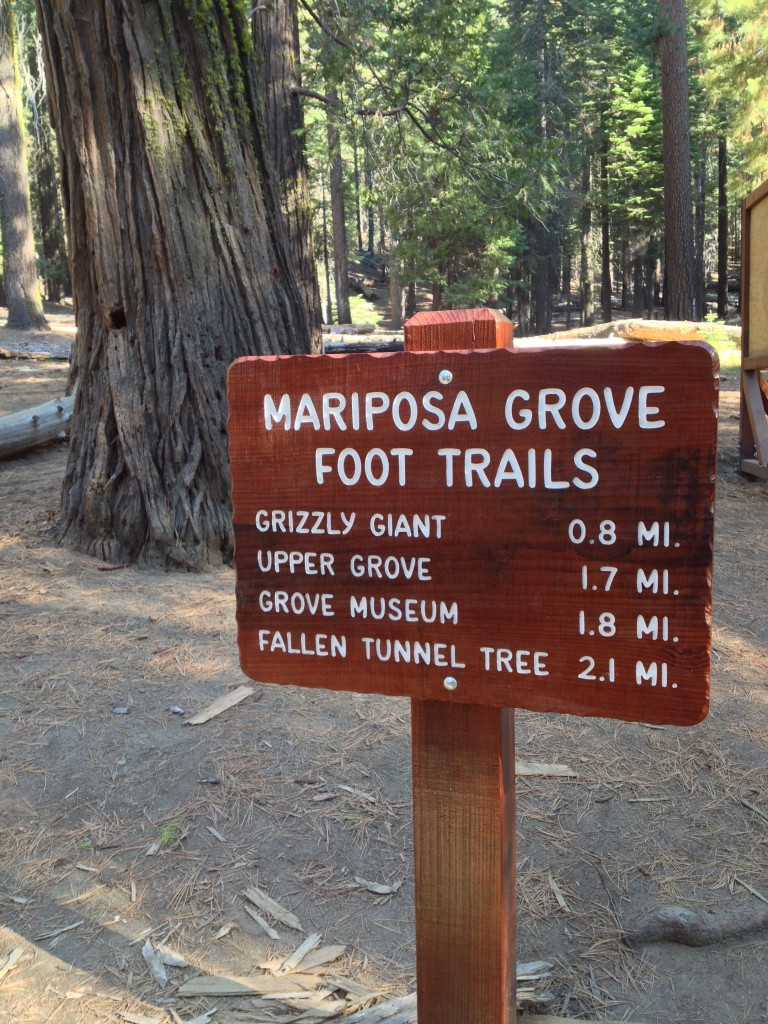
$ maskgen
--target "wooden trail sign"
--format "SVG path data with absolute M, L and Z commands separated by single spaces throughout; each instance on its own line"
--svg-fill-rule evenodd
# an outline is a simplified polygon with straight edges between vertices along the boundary
M 429 318 L 423 313 L 406 327 L 406 353 L 383 355 L 265 357 L 237 361 L 230 370 L 230 434 L 237 564 L 238 636 L 243 669 L 252 679 L 412 697 L 419 1024 L 505 1024 L 514 1016 L 514 707 L 683 725 L 701 721 L 708 708 L 717 359 L 707 346 L 675 343 L 570 349 L 459 351 L 479 338 L 488 346 L 511 341 L 511 324 L 480 310 Z
M 768 481 L 768 384 L 763 373 L 768 369 L 768 180 L 744 200 L 742 215 L 742 249 L 743 253 L 741 291 L 742 327 L 742 356 L 740 438 L 741 469 L 743 473 Z
M 574 713 L 656 723 L 693 724 L 707 714 L 716 392 L 711 349 L 688 344 L 637 345 L 620 350 L 600 349 L 259 358 L 235 363 L 229 380 L 237 553 L 239 639 L 244 670 L 255 679 L 431 699 Z

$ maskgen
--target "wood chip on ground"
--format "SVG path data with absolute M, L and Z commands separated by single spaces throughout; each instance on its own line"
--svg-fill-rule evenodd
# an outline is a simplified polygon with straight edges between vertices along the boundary
M 218 698 L 194 715 L 186 720 L 184 724 L 188 726 L 203 724 L 234 706 L 240 703 L 255 692 L 254 687 L 242 685 L 229 693 Z

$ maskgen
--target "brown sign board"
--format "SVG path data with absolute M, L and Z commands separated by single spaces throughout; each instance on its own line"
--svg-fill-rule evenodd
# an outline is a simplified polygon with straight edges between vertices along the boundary
M 259 681 L 681 725 L 702 721 L 708 710 L 718 361 L 714 351 L 702 344 L 668 343 L 572 349 L 414 352 L 380 355 L 253 357 L 233 363 L 229 375 L 230 437 L 236 551 L 238 640 L 243 671 Z

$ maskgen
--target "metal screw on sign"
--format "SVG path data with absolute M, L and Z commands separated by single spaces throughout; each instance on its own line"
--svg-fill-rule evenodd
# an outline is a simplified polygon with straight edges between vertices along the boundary
M 458 682 L 456 678 L 451 676 L 449 676 L 444 679 L 443 684 L 446 690 L 452 691 L 456 690 L 458 686 Z
M 452 372 L 448 370 L 441 370 L 438 376 L 439 382 L 444 385 L 450 384 L 453 378 Z

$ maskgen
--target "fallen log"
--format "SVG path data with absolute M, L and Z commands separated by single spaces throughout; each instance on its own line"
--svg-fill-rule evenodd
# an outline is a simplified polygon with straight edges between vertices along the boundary
M 352 335 L 368 335 L 375 331 L 375 325 L 371 324 L 323 324 L 321 327 L 322 333 L 327 334 Z
M 378 297 L 374 288 L 363 283 L 350 279 L 350 290 L 357 294 L 362 295 L 368 302 L 375 302 Z
M 39 352 L 0 348 L 0 359 L 11 360 L 30 360 L 47 361 L 52 360 L 69 361 L 70 357 L 69 353 L 51 351 Z
M 654 942 L 673 942 L 694 947 L 709 945 L 732 938 L 748 936 L 768 927 L 768 909 L 744 912 L 719 919 L 709 912 L 698 913 L 688 908 L 676 906 L 666 906 L 652 911 L 642 917 L 630 928 L 625 931 L 623 939 L 627 945 L 636 945 Z
M 402 351 L 404 347 L 402 335 L 386 336 L 347 336 L 342 339 L 330 339 L 324 342 L 322 351 L 326 354 L 361 353 L 380 352 L 391 352 Z
M 624 340 L 649 341 L 702 341 L 707 342 L 714 332 L 725 332 L 731 341 L 738 342 L 741 336 L 741 328 L 737 326 L 704 324 L 684 321 L 671 321 L 632 319 L 625 319 L 542 335 L 540 340 L 565 342 L 570 339 L 605 338 L 615 336 Z
M 38 406 L 0 417 L 0 460 L 7 459 L 30 449 L 68 435 L 74 402 L 74 396 L 57 398 Z

